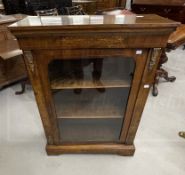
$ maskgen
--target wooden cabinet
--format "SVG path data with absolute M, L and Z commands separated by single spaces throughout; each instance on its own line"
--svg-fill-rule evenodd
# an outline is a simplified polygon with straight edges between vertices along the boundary
M 48 154 L 75 153 L 111 153 L 123 155 L 133 155 L 135 150 L 134 145 L 134 139 L 150 88 L 152 85 L 155 73 L 161 52 L 160 48 L 164 48 L 170 34 L 175 30 L 179 23 L 168 20 L 155 15 L 145 15 L 142 17 L 137 17 L 134 15 L 102 16 L 80 16 L 36 17 L 29 17 L 11 26 L 10 29 L 17 38 L 21 48 L 24 51 L 26 64 L 33 87 L 38 106 L 45 131 L 47 142 L 46 150 Z
M 152 13 L 157 14 L 164 17 L 185 23 L 185 1 L 183 0 L 166 0 L 162 1 L 158 0 L 157 1 L 145 0 L 132 0 L 131 3 L 132 11 L 136 13 L 143 14 L 150 14 Z
M 7 28 L 7 26 L 19 20 L 24 18 L 24 16 L 23 15 L 19 15 L 9 16 L 4 15 L 0 17 L 0 89 L 6 86 L 26 78 L 27 76 L 25 66 L 23 61 L 22 52 L 19 47 L 17 40 L 15 38 Z

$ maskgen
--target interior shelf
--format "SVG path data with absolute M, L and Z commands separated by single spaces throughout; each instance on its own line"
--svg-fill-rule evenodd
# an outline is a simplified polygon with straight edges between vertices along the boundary
M 98 89 L 82 89 L 82 91 L 80 94 L 76 94 L 74 90 L 62 90 L 58 92 L 54 93 L 54 102 L 56 109 L 57 117 L 60 118 L 68 118 L 79 119 L 88 118 L 90 119 L 97 118 L 101 119 L 106 118 L 123 118 L 126 107 L 129 92 L 129 88 L 118 88 L 114 89 L 105 89 L 105 92 L 99 92 Z
M 134 63 L 132 59 L 115 58 L 116 60 L 115 62 L 114 59 L 110 58 L 106 58 L 104 59 L 95 59 L 73 60 L 56 60 L 53 62 L 49 64 L 49 75 L 50 79 L 51 89 L 55 90 L 56 89 L 71 89 L 98 88 L 103 88 L 126 87 L 130 87 L 134 69 Z

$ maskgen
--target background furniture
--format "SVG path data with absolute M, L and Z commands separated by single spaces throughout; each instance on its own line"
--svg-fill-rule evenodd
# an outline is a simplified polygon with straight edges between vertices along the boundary
M 47 139 L 47 144 L 46 149 L 48 154 L 75 153 L 111 153 L 123 155 L 133 155 L 135 150 L 134 145 L 134 139 L 147 98 L 149 90 L 152 85 L 161 52 L 161 48 L 165 47 L 169 35 L 175 30 L 179 23 L 168 20 L 155 15 L 146 15 L 137 19 L 135 14 L 123 16 L 112 16 L 108 15 L 102 16 L 63 16 L 52 17 L 52 20 L 47 17 L 37 18 L 29 17 L 9 28 L 17 38 L 25 56 L 25 61 L 34 91 Z M 54 20 L 57 26 L 53 25 Z
M 86 13 L 81 5 L 74 5 L 76 6 L 69 7 L 65 7 L 65 14 L 68 15 L 85 15 Z
M 0 14 L 4 14 L 4 4 L 3 6 L 2 2 L 0 2 Z
M 173 50 L 180 46 L 185 44 L 185 24 L 182 24 L 182 25 L 178 27 L 176 31 L 171 34 L 168 40 L 167 46 L 168 50 Z
M 164 17 L 166 17 L 182 23 L 185 23 L 185 1 L 183 0 L 172 0 L 174 1 L 168 0 L 161 1 L 159 0 L 152 1 L 150 0 L 132 0 L 131 3 L 131 7 L 133 12 L 140 14 L 154 13 Z M 166 48 L 163 48 L 163 53 L 161 56 L 161 57 L 156 75 L 153 86 L 153 90 L 152 92 L 153 96 L 157 96 L 158 95 L 158 91 L 157 86 L 160 78 L 164 78 L 167 82 L 174 82 L 176 79 L 177 78 L 173 76 L 169 76 L 167 71 L 162 68 L 162 65 L 168 61 L 168 58 L 165 52 L 166 52 Z
M 19 13 L 31 15 L 36 15 L 33 13 L 37 10 L 49 9 L 53 8 L 57 8 L 59 12 L 59 13 L 63 13 L 63 7 L 68 7 L 72 6 L 72 0 L 13 0 L 15 1 L 9 0 L 3 0 L 4 6 L 5 6 L 5 10 L 6 14 L 12 14 Z
M 20 49 L 16 39 L 15 38 L 9 31 L 7 28 L 7 26 L 21 19 L 23 19 L 23 16 L 21 15 L 16 15 L 12 16 L 1 16 L 0 19 L 0 89 L 3 88 L 3 87 L 11 84 L 24 79 L 27 77 L 25 67 L 22 56 L 22 52 Z
M 131 0 L 131 8 L 135 13 L 142 14 L 154 13 L 164 17 L 167 17 L 176 21 L 178 21 L 182 23 L 185 23 L 185 1 L 183 0 L 162 0 L 164 1 L 158 0 L 153 1 L 151 0 Z
M 97 0 L 97 7 L 96 11 L 99 10 L 107 9 L 110 8 L 121 7 L 125 7 L 126 3 L 126 0 Z
M 26 6 L 26 14 L 30 14 L 35 15 L 35 11 L 42 10 L 52 9 L 56 8 L 58 12 L 58 14 L 62 14 L 64 15 L 66 14 L 65 9 L 65 7 L 71 7 L 72 5 L 72 0 L 38 0 L 40 1 L 36 0 L 25 0 Z
M 88 14 L 94 14 L 95 10 L 96 12 L 97 7 L 96 0 L 74 0 L 72 1 L 73 5 L 73 6 L 80 5 L 83 7 L 84 11 Z
M 55 8 L 51 9 L 41 10 L 36 10 L 35 12 L 37 16 L 57 16 L 58 14 L 58 10 Z
M 127 0 L 72 0 L 27 0 L 3 0 L 4 5 L 6 14 L 12 14 L 19 13 L 28 14 L 32 14 L 33 16 L 33 12 L 37 10 L 49 9 L 53 8 L 57 8 L 59 12 L 59 14 L 65 14 L 65 13 L 62 8 L 63 7 L 71 7 L 73 1 L 73 5 L 82 5 L 86 13 L 91 14 L 95 13 L 98 10 L 102 10 L 108 8 L 112 8 L 120 6 L 125 7 L 126 1 Z
M 168 74 L 168 72 L 162 68 L 162 63 L 163 65 L 166 61 L 167 63 L 168 58 L 166 54 L 166 51 L 168 51 L 168 52 L 175 49 L 180 46 L 184 44 L 185 44 L 185 24 L 182 24 L 182 25 L 178 27 L 176 31 L 171 34 L 168 40 L 167 47 L 164 49 L 163 50 L 156 74 L 152 92 L 155 97 L 158 93 L 158 91 L 157 86 L 161 77 L 165 79 L 168 82 L 173 82 L 177 79 L 173 76 L 169 77 Z

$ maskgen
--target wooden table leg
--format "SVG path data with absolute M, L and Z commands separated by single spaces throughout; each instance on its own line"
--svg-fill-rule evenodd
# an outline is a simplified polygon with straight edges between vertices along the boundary
M 157 96 L 158 94 L 158 88 L 157 88 L 159 81 L 160 78 L 164 78 L 167 82 L 173 82 L 177 79 L 176 78 L 175 76 L 169 76 L 167 71 L 162 68 L 162 65 L 168 61 L 168 58 L 166 54 L 165 49 L 163 49 L 160 60 L 156 74 L 154 81 L 153 88 L 152 92 L 153 96 Z
M 28 79 L 24 79 L 26 80 L 21 81 L 21 90 L 20 91 L 16 91 L 15 93 L 16 95 L 20 95 L 24 93 L 25 91 L 26 84 L 30 84 Z

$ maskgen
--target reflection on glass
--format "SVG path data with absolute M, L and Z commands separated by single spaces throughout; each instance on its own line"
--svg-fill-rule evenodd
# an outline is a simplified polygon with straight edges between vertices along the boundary
M 81 142 L 94 141 L 119 141 L 119 137 L 126 109 L 133 73 L 134 73 L 135 65 L 134 59 L 121 57 L 109 57 L 101 58 L 61 60 L 54 60 L 49 65 L 49 77 L 51 84 L 51 88 L 53 91 L 53 96 L 59 125 L 61 141 L 66 142 L 77 141 Z
M 80 15 L 74 16 L 76 15 L 62 16 L 44 16 L 40 17 L 36 16 L 29 16 L 26 18 L 11 25 L 12 26 L 51 26 L 49 25 L 54 26 L 52 25 L 62 26 L 75 25 L 73 26 L 80 25 L 100 25 L 119 24 L 135 24 L 136 22 L 136 15 L 134 14 L 123 14 L 119 15 Z

